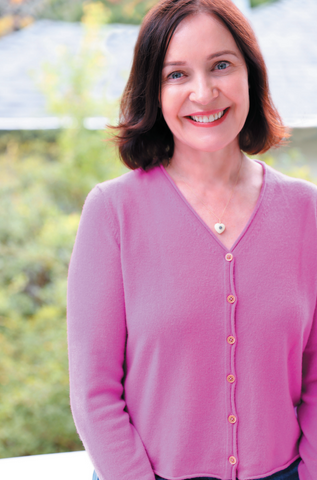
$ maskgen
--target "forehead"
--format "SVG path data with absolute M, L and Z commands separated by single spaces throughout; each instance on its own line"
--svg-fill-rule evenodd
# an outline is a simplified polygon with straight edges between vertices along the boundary
M 226 50 L 233 50 L 237 55 L 241 56 L 240 51 L 231 33 L 221 20 L 211 14 L 205 13 L 199 13 L 187 17 L 178 25 L 170 41 L 165 59 L 168 60 L 176 55 L 188 56 L 192 54 L 194 55 L 198 54 L 202 55 L 205 53 L 208 55 L 217 51 Z

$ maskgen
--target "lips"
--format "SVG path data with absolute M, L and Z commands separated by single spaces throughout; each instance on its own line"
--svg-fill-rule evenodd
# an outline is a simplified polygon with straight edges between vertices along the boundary
M 201 123 L 211 123 L 217 120 L 223 116 L 225 112 L 225 110 L 223 110 L 219 112 L 214 114 L 206 115 L 191 115 L 190 118 L 195 121 Z
M 227 109 L 225 108 L 218 108 L 220 109 L 216 109 L 209 111 L 202 111 L 194 112 L 187 116 L 205 116 L 214 115 Z M 228 106 L 227 108 L 229 108 Z
M 201 112 L 197 112 L 185 117 L 190 123 L 198 127 L 205 127 L 209 128 L 218 125 L 224 121 L 227 116 L 230 107 L 224 109 L 220 109 L 211 111 Z

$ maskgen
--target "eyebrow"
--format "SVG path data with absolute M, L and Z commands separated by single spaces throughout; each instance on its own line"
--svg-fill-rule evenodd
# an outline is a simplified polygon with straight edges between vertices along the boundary
M 235 52 L 228 50 L 224 50 L 210 55 L 207 57 L 207 61 L 212 59 L 218 57 L 225 55 L 233 55 L 237 57 L 238 58 L 237 54 Z M 187 63 L 184 61 L 173 61 L 162 64 L 164 69 L 167 66 L 173 66 L 184 65 Z

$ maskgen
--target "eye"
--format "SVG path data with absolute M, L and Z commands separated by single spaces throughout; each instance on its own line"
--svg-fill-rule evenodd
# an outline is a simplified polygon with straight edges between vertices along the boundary
M 184 74 L 181 72 L 172 72 L 172 73 L 168 75 L 168 78 L 174 79 L 178 79 L 182 77 L 181 76 Z
M 215 69 L 220 70 L 224 70 L 229 66 L 229 62 L 223 61 L 221 62 L 219 62 L 215 67 Z

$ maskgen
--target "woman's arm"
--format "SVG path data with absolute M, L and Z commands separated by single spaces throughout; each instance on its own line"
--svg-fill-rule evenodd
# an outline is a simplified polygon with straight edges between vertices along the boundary
M 302 402 L 297 408 L 297 416 L 302 432 L 302 434 L 299 445 L 299 452 L 302 459 L 299 465 L 298 469 L 300 480 L 315 480 L 317 477 L 317 305 L 316 307 L 312 328 L 303 354 L 302 377 Z
M 127 331 L 126 330 L 124 295 L 118 236 L 104 194 L 97 185 L 88 195 L 83 210 L 70 264 L 68 278 L 68 306 L 67 310 L 71 408 L 77 429 L 85 448 L 93 463 L 100 480 L 154 480 L 155 476 L 140 436 L 130 421 L 128 413 L 124 410 L 126 402 L 122 399 L 123 389 L 122 379 L 124 374 L 123 367 Z

